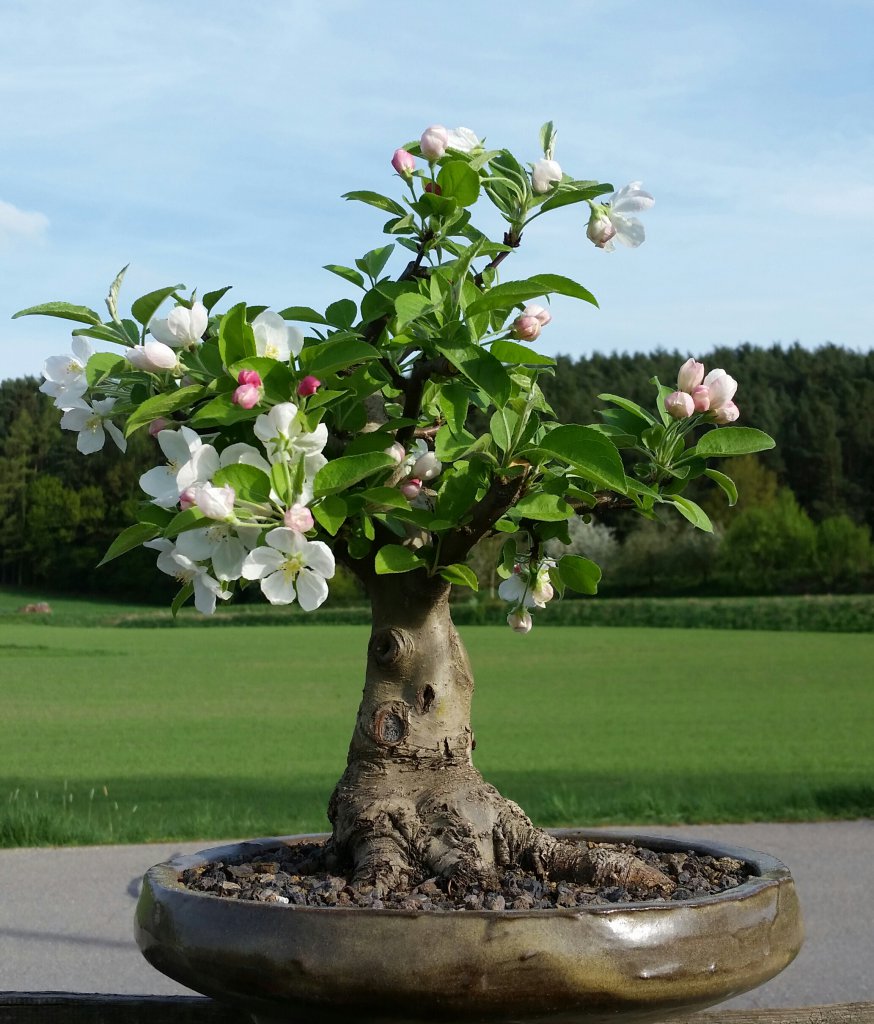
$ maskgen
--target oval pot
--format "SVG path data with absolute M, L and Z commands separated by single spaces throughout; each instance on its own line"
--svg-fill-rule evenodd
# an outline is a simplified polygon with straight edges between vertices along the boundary
M 576 829 L 552 831 L 563 839 L 633 842 L 651 849 L 734 857 L 750 865 L 756 877 L 721 894 L 679 902 L 623 903 L 551 910 L 427 912 L 354 908 L 317 908 L 239 901 L 187 890 L 178 879 L 183 870 L 217 860 L 228 862 L 256 859 L 275 847 L 325 837 L 307 836 L 261 839 L 178 857 L 148 870 L 136 911 L 135 937 L 146 959 L 159 970 L 192 989 L 249 1010 L 257 1021 L 299 1021 L 303 1024 L 377 1024 L 407 1021 L 648 1021 L 703 1008 L 757 986 L 776 975 L 797 955 L 804 937 L 794 882 L 786 866 L 768 855 L 720 844 Z

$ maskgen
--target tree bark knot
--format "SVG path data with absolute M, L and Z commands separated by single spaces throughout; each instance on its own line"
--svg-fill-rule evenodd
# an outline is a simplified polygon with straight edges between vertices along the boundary
M 372 636 L 369 643 L 369 652 L 374 662 L 381 668 L 386 669 L 397 665 L 401 658 L 412 653 L 414 644 L 411 636 L 404 630 L 393 627 L 377 630 Z
M 378 745 L 386 747 L 393 747 L 402 743 L 407 737 L 409 730 L 409 707 L 405 703 L 397 701 L 383 703 L 375 710 L 372 718 L 371 737 Z

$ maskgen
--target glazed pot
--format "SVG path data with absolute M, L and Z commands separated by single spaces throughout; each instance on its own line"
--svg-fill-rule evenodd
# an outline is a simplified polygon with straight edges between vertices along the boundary
M 184 870 L 217 860 L 229 862 L 259 859 L 276 847 L 325 837 L 309 836 L 262 839 L 178 857 L 148 870 L 136 912 L 135 937 L 146 959 L 159 970 L 192 989 L 248 1010 L 256 1022 L 297 1021 L 301 1024 L 395 1024 L 425 1020 L 515 1022 L 566 1021 L 605 1022 L 658 1021 L 682 1012 L 701 1009 L 757 986 L 776 975 L 797 955 L 804 937 L 794 882 L 786 866 L 768 855 L 720 844 L 586 830 L 557 830 L 552 833 L 564 839 L 633 842 L 657 851 L 688 851 L 743 860 L 755 876 L 742 885 L 717 895 L 675 902 L 621 903 L 551 910 L 430 912 L 353 908 L 317 908 L 239 901 L 187 890 L 178 879 Z

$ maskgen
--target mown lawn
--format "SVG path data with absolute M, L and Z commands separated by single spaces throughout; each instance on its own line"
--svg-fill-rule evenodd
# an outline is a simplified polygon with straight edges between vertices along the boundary
M 536 629 L 525 638 L 498 627 L 466 627 L 463 632 L 476 671 L 476 762 L 484 774 L 543 824 L 807 819 L 874 815 L 874 638 L 870 635 L 613 628 Z M 235 627 L 207 630 L 131 630 L 8 624 L 0 627 L 0 846 L 226 837 L 317 830 L 326 827 L 324 807 L 343 764 L 361 688 L 367 629 L 359 626 Z

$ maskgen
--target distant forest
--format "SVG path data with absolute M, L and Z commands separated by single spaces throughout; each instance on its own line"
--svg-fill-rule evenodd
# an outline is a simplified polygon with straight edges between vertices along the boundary
M 865 590 L 873 587 L 870 532 L 874 525 L 874 355 L 828 345 L 812 351 L 798 346 L 763 349 L 747 345 L 694 354 L 709 368 L 722 367 L 739 381 L 740 423 L 759 427 L 777 438 L 775 451 L 727 462 L 724 468 L 737 479 L 742 500 L 730 511 L 721 495 L 702 489 L 695 495 L 718 526 L 712 538 L 672 520 L 666 528 L 629 516 L 575 531 L 575 545 L 605 566 L 605 593 L 750 593 Z M 94 568 L 116 534 L 132 521 L 135 507 L 145 497 L 138 486 L 138 476 L 161 459 L 156 444 L 143 430 L 132 436 L 126 457 L 109 444 L 103 452 L 84 457 L 75 450 L 76 434 L 59 429 L 59 415 L 32 377 L 0 383 L 0 583 L 166 602 L 173 594 L 174 583 L 154 570 L 154 552 L 139 550 L 98 569 Z M 554 376 L 542 379 L 545 394 L 563 422 L 588 423 L 597 419 L 598 393 L 609 392 L 626 396 L 652 408 L 655 390 L 646 382 L 655 375 L 669 385 L 689 353 L 658 351 L 654 353 L 559 357 Z M 337 596 L 356 597 L 353 586 L 337 586 Z M 483 583 L 490 579 L 486 558 L 478 568 Z

